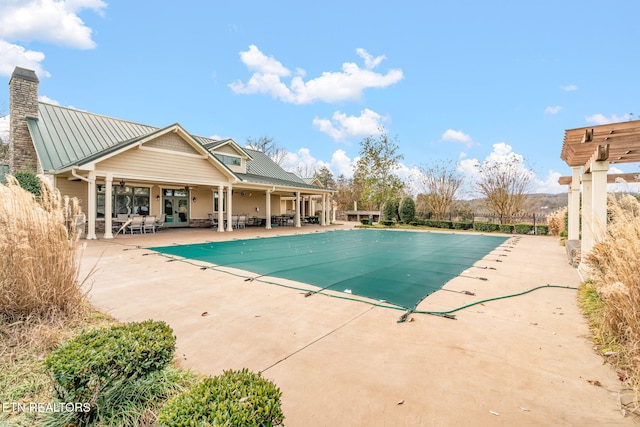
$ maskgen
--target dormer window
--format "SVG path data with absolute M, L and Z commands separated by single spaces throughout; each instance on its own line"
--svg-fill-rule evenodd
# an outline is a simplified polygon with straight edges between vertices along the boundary
M 226 165 L 233 166 L 241 166 L 241 158 L 238 157 L 214 153 L 214 156 L 219 160 Z

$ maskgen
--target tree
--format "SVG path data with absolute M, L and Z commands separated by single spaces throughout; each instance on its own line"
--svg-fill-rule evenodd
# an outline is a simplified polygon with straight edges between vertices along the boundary
M 507 157 L 501 160 L 489 159 L 478 165 L 479 173 L 479 178 L 476 184 L 476 189 L 485 199 L 485 205 L 492 212 L 500 216 L 500 223 L 522 210 L 533 182 L 533 171 L 526 166 L 521 156 L 512 153 Z
M 356 163 L 354 177 L 356 188 L 361 187 L 360 200 L 364 208 L 379 210 L 383 202 L 397 196 L 402 191 L 404 184 L 394 172 L 400 167 L 399 163 L 404 157 L 398 153 L 399 147 L 389 138 L 382 128 L 379 137 L 368 137 L 361 141 L 360 157 Z
M 329 168 L 325 166 L 321 166 L 320 168 L 315 171 L 314 178 L 318 179 L 324 187 L 331 188 L 336 188 L 336 183 L 334 179 L 333 174 Z
M 263 152 L 266 155 L 272 159 L 276 164 L 281 165 L 285 158 L 288 153 L 286 149 L 279 147 L 271 137 L 263 136 L 256 139 L 248 136 L 245 147 L 248 148 Z
M 422 174 L 421 183 L 426 194 L 423 200 L 426 210 L 434 214 L 436 219 L 443 219 L 446 213 L 451 212 L 456 199 L 456 194 L 462 184 L 463 180 L 462 176 L 458 173 L 454 164 L 450 162 L 441 162 L 420 168 Z
M 415 217 L 415 204 L 414 200 L 410 197 L 404 197 L 400 203 L 399 209 L 399 214 L 400 218 L 404 223 L 408 224 L 413 221 L 414 221 Z
M 354 183 L 352 178 L 347 178 L 342 174 L 337 177 L 335 183 L 335 187 L 332 187 L 337 190 L 334 196 L 336 202 L 339 210 L 350 210 L 354 209 L 353 202 L 359 200 L 359 193 Z

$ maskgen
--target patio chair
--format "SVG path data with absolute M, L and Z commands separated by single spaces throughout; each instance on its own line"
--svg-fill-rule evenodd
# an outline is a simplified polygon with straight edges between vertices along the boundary
M 238 217 L 237 228 L 246 228 L 247 219 L 247 215 L 241 215 Z
M 217 219 L 213 214 L 209 213 L 208 216 L 208 218 L 210 222 L 210 226 L 213 227 L 217 227 L 218 225 L 218 221 Z
M 150 215 L 145 218 L 143 222 L 142 231 L 145 233 L 150 230 L 153 233 L 157 232 L 156 231 L 156 216 L 154 215 Z
M 130 218 L 130 222 L 127 226 L 127 230 L 132 234 L 137 231 L 138 232 L 142 233 L 143 231 L 143 217 L 141 216 L 133 216 Z
M 161 214 L 161 215 L 156 221 L 156 231 L 159 231 L 163 229 L 166 218 L 166 214 Z
M 232 215 L 232 228 L 236 229 L 237 227 L 238 229 L 238 215 Z

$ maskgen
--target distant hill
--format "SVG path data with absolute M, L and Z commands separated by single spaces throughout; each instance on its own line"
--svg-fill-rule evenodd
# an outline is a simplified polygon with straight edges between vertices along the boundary
M 562 207 L 567 206 L 568 202 L 568 196 L 566 193 L 552 194 L 541 194 L 529 194 L 525 209 L 522 209 L 527 213 L 531 213 L 547 215 L 552 213 Z M 468 207 L 471 211 L 479 213 L 484 213 L 488 211 L 483 205 L 484 199 L 473 199 L 471 200 L 464 200 L 457 202 L 463 206 Z

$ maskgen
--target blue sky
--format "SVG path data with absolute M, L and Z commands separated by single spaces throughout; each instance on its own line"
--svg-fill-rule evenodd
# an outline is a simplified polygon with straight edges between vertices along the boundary
M 451 2 L 327 1 L 316 3 L 285 1 L 207 1 L 3 0 L 0 4 L 0 81 L 6 89 L 0 93 L 0 113 L 8 113 L 8 78 L 16 65 L 36 70 L 40 79 L 40 95 L 43 100 L 96 113 L 160 127 L 178 122 L 193 134 L 212 137 L 230 137 L 243 146 L 248 138 L 269 137 L 289 152 L 285 165 L 288 169 L 328 166 L 335 175 L 351 175 L 361 139 L 376 133 L 382 125 L 404 156 L 401 175 L 410 176 L 416 168 L 439 160 L 452 160 L 473 180 L 473 165 L 486 159 L 516 153 L 536 172 L 535 192 L 563 192 L 556 179 L 571 172 L 559 157 L 565 129 L 640 118 L 640 31 L 637 26 L 640 4 L 637 0 L 603 1 L 459 1 Z M 616 165 L 614 171 L 635 172 L 638 165 Z M 0 121 L 0 131 L 6 131 L 6 121 Z

